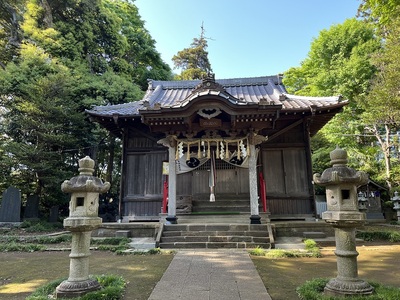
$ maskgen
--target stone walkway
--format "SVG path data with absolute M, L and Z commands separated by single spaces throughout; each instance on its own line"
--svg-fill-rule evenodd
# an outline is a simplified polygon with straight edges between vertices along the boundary
M 165 273 L 154 289 L 148 300 L 180 299 L 189 300 L 271 300 L 271 299 L 246 250 L 197 250 L 180 250 L 175 256 Z

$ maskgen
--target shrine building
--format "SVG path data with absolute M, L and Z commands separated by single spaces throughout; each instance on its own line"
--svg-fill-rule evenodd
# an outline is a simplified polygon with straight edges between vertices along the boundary
M 340 96 L 328 97 L 317 97 L 299 96 L 288 94 L 279 76 L 215 80 L 211 75 L 202 80 L 180 81 L 161 81 L 149 80 L 148 90 L 142 100 L 119 105 L 97 106 L 87 112 L 92 119 L 123 140 L 123 163 L 121 181 L 120 209 L 122 222 L 160 219 L 160 215 L 165 215 L 168 223 L 179 223 L 179 216 L 231 214 L 247 215 L 251 224 L 259 224 L 262 213 L 269 212 L 271 219 L 305 219 L 315 217 L 315 204 L 312 177 L 310 138 L 347 104 Z

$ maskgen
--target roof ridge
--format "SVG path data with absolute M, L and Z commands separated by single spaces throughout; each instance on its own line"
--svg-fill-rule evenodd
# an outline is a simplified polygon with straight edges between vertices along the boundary
M 279 75 L 269 75 L 271 76 L 247 77 L 239 78 L 217 79 L 215 81 L 223 86 L 236 86 L 240 85 L 241 86 L 252 85 L 267 84 L 272 81 L 276 85 L 282 84 Z M 179 80 L 169 81 L 153 80 L 149 80 L 149 86 L 152 90 L 157 86 L 161 85 L 164 88 L 193 88 L 197 85 L 203 81 L 201 80 Z

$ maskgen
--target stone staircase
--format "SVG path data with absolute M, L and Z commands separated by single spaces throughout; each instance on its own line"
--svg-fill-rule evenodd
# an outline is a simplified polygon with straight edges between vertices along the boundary
M 206 248 L 210 249 L 223 248 L 254 248 L 258 246 L 267 249 L 271 248 L 273 243 L 273 236 L 271 241 L 272 232 L 269 224 L 167 224 L 163 224 L 156 241 L 156 246 L 167 249 L 181 249 Z

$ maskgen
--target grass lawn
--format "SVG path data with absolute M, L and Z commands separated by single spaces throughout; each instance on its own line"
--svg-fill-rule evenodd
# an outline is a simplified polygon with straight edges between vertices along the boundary
M 69 269 L 69 251 L 60 252 L 57 251 L 53 252 L 35 252 L 31 253 L 21 252 L 10 252 L 0 253 L 0 300 L 23 300 L 38 287 L 43 285 L 58 278 L 68 277 Z M 93 251 L 90 260 L 90 274 L 114 274 L 122 276 L 128 283 L 126 288 L 125 299 L 134 300 L 147 300 L 152 290 L 161 277 L 173 258 L 173 254 L 145 255 L 117 255 L 111 252 L 99 251 Z
M 291 300 L 298 299 L 296 288 L 301 285 L 306 281 L 315 278 L 335 278 L 337 274 L 336 258 L 333 247 L 326 247 L 322 249 L 322 258 L 293 258 L 271 259 L 266 257 L 252 256 L 252 259 L 266 287 L 273 300 Z M 366 246 L 358 246 L 357 250 L 359 253 L 358 260 L 358 275 L 362 280 L 377 282 L 381 284 L 400 288 L 400 283 L 399 279 L 400 271 L 399 257 L 400 249 L 400 245 L 379 245 L 375 243 L 374 245 L 366 243 Z
M 10 252 L 0 252 L 0 300 L 23 300 L 38 287 L 56 279 L 68 277 L 69 269 L 69 257 L 70 251 L 51 251 L 23 252 L 14 251 Z M 265 285 L 273 300 L 292 300 L 297 299 L 296 288 L 309 280 L 316 278 L 336 278 L 336 257 L 334 253 L 334 247 L 325 247 L 321 249 L 322 258 L 303 257 L 274 259 L 266 257 L 252 256 L 253 261 Z M 164 273 L 173 258 L 173 254 L 141 255 L 118 255 L 109 251 L 93 251 L 90 260 L 90 274 L 112 274 L 122 276 L 127 282 L 124 300 L 147 300 L 153 289 Z M 370 240 L 357 247 L 358 255 L 358 274 L 361 279 L 395 287 L 400 287 L 399 277 L 400 273 L 399 255 L 400 251 L 400 244 L 386 241 Z M 371 228 L 365 228 L 366 231 L 386 230 L 387 226 L 371 226 Z M 3 239 L 8 239 L 19 232 L 4 232 Z M 70 244 L 69 242 L 58 243 L 58 247 Z M 400 231 L 400 227 L 391 227 L 391 230 Z M 11 244 L 10 240 L 4 240 L 2 244 Z M 376 238 L 382 237 L 382 235 L 370 236 Z M 32 233 L 30 237 L 37 235 L 37 233 Z

